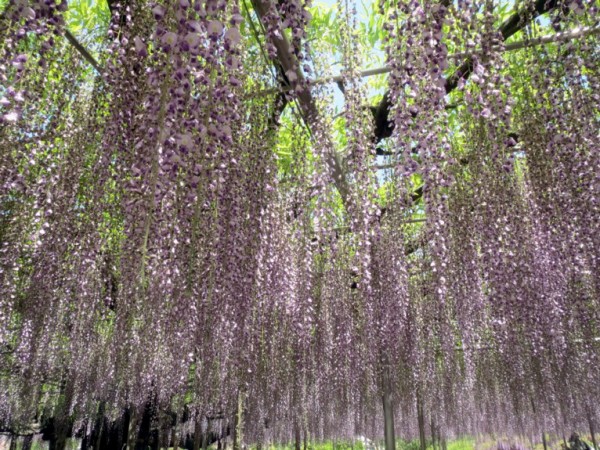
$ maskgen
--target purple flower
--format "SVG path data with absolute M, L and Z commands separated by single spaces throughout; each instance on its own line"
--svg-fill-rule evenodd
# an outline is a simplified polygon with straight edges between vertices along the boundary
M 135 36 L 134 41 L 135 49 L 139 57 L 144 57 L 148 56 L 148 53 L 146 45 L 139 36 Z
M 232 47 L 236 47 L 240 42 L 242 38 L 238 28 L 236 27 L 232 27 L 227 30 L 224 37 L 225 41 Z
M 160 5 L 156 5 L 152 10 L 153 13 L 156 20 L 162 20 L 165 14 L 166 10 L 164 6 Z
M 9 113 L 8 113 L 3 116 L 3 119 L 7 122 L 13 123 L 17 121 L 19 118 L 19 116 L 17 112 L 13 111 Z
M 178 37 L 176 33 L 172 32 L 167 32 L 162 36 L 161 41 L 165 47 L 165 50 L 169 50 L 174 47 L 177 43 L 177 41 Z
M 197 49 L 201 41 L 201 36 L 197 33 L 187 33 L 184 39 L 185 43 L 189 46 L 190 49 Z
M 36 12 L 30 7 L 26 6 L 23 10 L 21 14 L 23 18 L 31 20 L 34 20 L 36 17 Z
M 220 21 L 216 20 L 212 20 L 214 21 L 210 21 L 207 27 L 208 36 L 214 39 L 220 37 L 223 31 L 223 25 Z

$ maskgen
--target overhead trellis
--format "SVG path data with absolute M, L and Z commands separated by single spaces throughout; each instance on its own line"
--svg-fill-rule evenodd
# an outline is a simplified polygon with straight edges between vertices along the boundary
M 338 1 L 334 31 L 339 71 L 333 74 L 312 35 L 324 34 L 309 0 L 201 0 L 108 2 L 112 18 L 105 39 L 91 52 L 68 26 L 67 2 L 9 0 L 0 16 L 0 428 L 30 435 L 32 422 L 51 430 L 55 448 L 64 448 L 66 436 L 80 436 L 88 447 L 143 448 L 190 442 L 194 450 L 229 433 L 235 445 L 331 439 L 384 438 L 389 450 L 398 435 L 439 441 L 465 433 L 502 433 L 547 439 L 545 433 L 599 429 L 600 329 L 600 150 L 598 3 L 590 0 L 522 0 L 510 6 L 491 0 L 378 2 L 385 67 L 364 70 L 362 30 L 354 1 Z M 368 76 L 387 74 L 385 93 L 375 98 Z M 334 111 L 330 81 L 342 87 L 343 100 Z

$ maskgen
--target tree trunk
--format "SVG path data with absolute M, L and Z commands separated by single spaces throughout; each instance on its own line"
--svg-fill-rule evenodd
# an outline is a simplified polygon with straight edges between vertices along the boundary
M 599 450 L 596 440 L 595 435 L 595 431 L 593 421 L 590 414 L 588 414 L 588 421 L 590 432 L 592 443 L 595 450 Z
M 9 450 L 17 450 L 17 447 L 18 435 L 12 434 L 10 444 Z
M 206 429 L 203 435 L 202 440 L 202 448 L 203 450 L 207 450 L 208 446 L 209 435 L 210 429 L 210 422 L 207 417 L 207 424 Z
M 238 417 L 237 412 L 234 416 L 233 420 L 232 439 L 232 449 L 235 450 L 239 450 L 238 443 Z
M 171 436 L 171 440 L 173 444 L 173 449 L 176 450 L 179 448 L 177 436 L 177 424 L 178 418 L 176 414 L 172 429 Z
M 152 419 L 154 411 L 154 407 L 153 402 L 151 397 L 144 406 L 144 410 L 140 419 L 140 423 L 138 428 L 137 437 L 135 444 L 136 450 L 147 450 L 150 445 L 152 432 Z
M 66 450 L 67 436 L 69 429 L 69 419 L 63 415 L 67 414 L 62 407 L 57 413 L 62 417 L 58 418 L 54 417 L 53 429 L 53 433 L 51 438 L 49 442 L 49 450 Z
M 103 400 L 99 405 L 96 418 L 94 425 L 91 435 L 90 447 L 94 450 L 101 450 L 101 441 L 103 432 L 104 424 L 104 417 L 106 404 Z
M 385 371 L 383 383 L 383 403 L 384 425 L 385 450 L 395 450 L 395 439 L 394 422 L 392 398 L 391 385 L 391 381 L 390 383 L 388 368 L 384 368 Z
M 419 389 L 417 392 L 417 402 L 418 424 L 419 430 L 420 446 L 420 450 L 426 450 L 426 442 L 425 425 L 425 421 L 422 401 Z
M 294 427 L 295 443 L 295 450 L 301 450 L 301 438 L 300 427 L 296 420 L 296 422 Z
M 200 417 L 198 416 L 196 419 L 194 429 L 194 433 L 193 450 L 199 450 L 201 445 L 203 436 L 202 435 L 202 422 Z
M 32 446 L 33 439 L 33 435 L 30 434 L 30 435 L 25 436 L 23 441 L 22 450 L 31 450 Z
M 126 431 L 126 446 L 127 450 L 134 450 L 136 441 L 136 426 L 137 428 L 136 419 L 136 411 L 132 406 L 129 410 L 128 421 Z
M 168 428 L 163 423 L 163 428 L 160 433 L 160 443 L 161 449 L 163 446 L 166 450 L 170 447 L 169 442 L 169 437 Z
M 546 450 L 547 450 L 547 445 L 546 436 L 545 432 L 542 432 L 542 437 L 543 449 Z
M 240 450 L 241 446 L 240 445 L 243 439 L 243 407 L 245 396 L 244 392 L 241 389 L 238 394 L 238 406 L 236 414 L 234 418 L 233 443 L 233 450 Z

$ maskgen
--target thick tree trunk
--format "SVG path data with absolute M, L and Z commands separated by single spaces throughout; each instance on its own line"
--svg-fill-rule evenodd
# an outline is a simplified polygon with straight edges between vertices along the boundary
M 385 371 L 383 383 L 383 398 L 384 430 L 385 446 L 385 450 L 395 450 L 395 439 L 394 422 L 392 398 L 391 382 L 389 376 L 388 367 Z
M 10 445 L 9 450 L 17 450 L 17 447 L 18 435 L 13 434 L 11 437 Z

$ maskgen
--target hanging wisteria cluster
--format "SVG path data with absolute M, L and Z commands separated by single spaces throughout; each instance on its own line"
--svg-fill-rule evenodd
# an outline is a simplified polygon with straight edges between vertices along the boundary
M 154 431 L 160 444 L 193 435 L 195 450 L 201 445 L 200 433 L 235 436 L 234 441 L 260 444 L 367 436 L 380 439 L 389 417 L 403 437 L 491 433 L 531 436 L 574 428 L 600 429 L 600 47 L 597 35 L 508 54 L 504 41 L 542 15 L 548 15 L 556 31 L 598 26 L 598 6 L 592 0 L 515 2 L 513 17 L 499 22 L 496 0 L 379 2 L 385 25 L 389 80 L 387 124 L 394 129 L 385 146 L 392 168 L 385 177 L 373 172 L 378 144 L 361 78 L 356 11 L 352 2 L 339 0 L 344 132 L 343 148 L 336 148 L 323 92 L 311 86 L 310 77 L 320 69 L 309 48 L 310 2 L 197 0 L 109 2 L 112 18 L 100 62 L 103 73 L 95 73 L 64 39 L 66 0 L 10 1 L 0 16 L 0 428 L 24 433 L 35 422 L 52 422 L 54 432 L 97 439 L 103 426 L 128 445 Z M 276 152 L 285 105 L 297 115 L 291 145 L 291 172 L 284 175 Z M 273 81 L 256 69 L 256 55 L 275 68 L 282 95 L 255 95 Z

